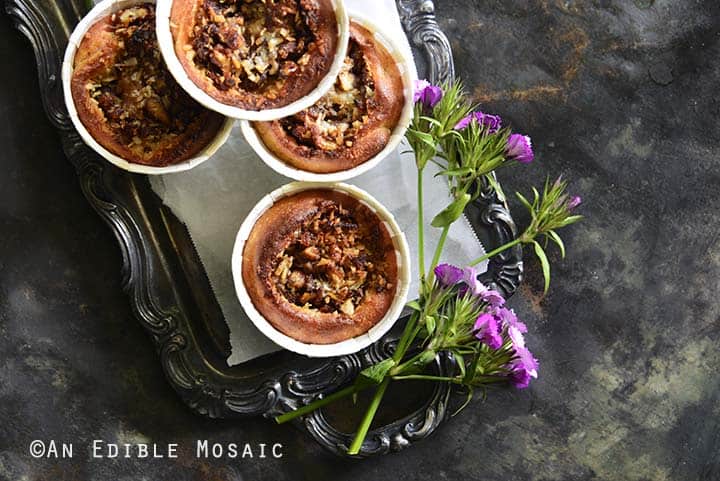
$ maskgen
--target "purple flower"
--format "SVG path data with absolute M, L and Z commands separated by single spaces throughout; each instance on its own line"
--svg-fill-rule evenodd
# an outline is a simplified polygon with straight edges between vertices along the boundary
M 461 281 L 464 285 L 460 289 L 460 293 L 463 295 L 468 292 L 494 307 L 502 306 L 505 302 L 505 300 L 501 294 L 497 291 L 490 289 L 477 279 L 478 273 L 474 267 L 470 266 L 463 269 Z
M 426 80 L 416 80 L 413 99 L 416 104 L 419 100 L 426 108 L 432 108 L 443 98 L 443 92 L 441 88 L 431 84 Z
M 465 284 L 464 289 L 466 291 L 470 291 L 474 295 L 478 295 L 487 289 L 477 278 L 478 274 L 477 270 L 473 266 L 468 266 L 463 269 L 462 274 L 462 282 Z
M 489 289 L 477 279 L 478 273 L 474 267 L 470 266 L 463 269 L 450 264 L 440 264 L 435 267 L 434 272 L 439 284 L 445 287 L 452 286 L 459 283 L 463 284 L 458 291 L 462 296 L 469 292 L 472 295 L 479 298 L 493 307 L 499 307 L 505 304 L 505 299 L 498 291 Z
M 573 196 L 569 201 L 567 205 L 568 210 L 572 210 L 578 206 L 582 203 L 582 198 L 579 196 Z
M 524 337 L 522 333 L 521 329 L 515 326 L 508 326 L 507 332 L 513 344 L 516 349 L 524 349 L 525 347 Z
M 505 304 L 505 299 L 498 291 L 485 288 L 487 289 L 480 294 L 481 299 L 490 305 L 494 307 L 499 307 Z
M 531 377 L 527 370 L 522 368 L 511 371 L 509 377 L 510 382 L 518 389 L 524 389 L 528 387 L 530 382 Z
M 461 282 L 465 285 L 460 288 L 461 295 L 470 292 L 474 296 L 480 296 L 489 290 L 488 288 L 477 279 L 478 273 L 474 267 L 468 266 L 463 269 Z
M 533 161 L 534 156 L 530 137 L 519 134 L 511 134 L 507 142 L 506 153 L 508 157 L 521 163 L 529 163 Z
M 509 374 L 509 380 L 514 386 L 520 389 L 526 388 L 529 385 L 531 378 L 537 379 L 539 363 L 533 356 L 527 348 L 516 348 L 516 357 L 511 361 L 510 366 L 511 370 Z
M 501 117 L 481 112 L 472 112 L 458 122 L 454 127 L 455 130 L 463 130 L 469 126 L 472 121 L 476 121 L 480 127 L 485 127 L 489 135 L 497 132 L 500 129 L 502 121 Z
M 486 313 L 482 313 L 477 318 L 473 328 L 476 337 L 493 349 L 497 349 L 501 347 L 503 343 L 503 341 L 498 328 L 497 320 L 493 315 Z
M 516 348 L 515 353 L 516 353 L 516 357 L 511 363 L 513 370 L 524 369 L 532 378 L 537 378 L 538 374 L 537 370 L 539 366 L 539 363 L 528 349 L 523 347 L 524 348 Z
M 517 316 L 512 309 L 508 309 L 504 307 L 496 307 L 493 312 L 493 314 L 502 321 L 505 325 L 509 327 L 513 327 L 521 333 L 527 333 L 527 326 L 523 322 L 519 321 Z
M 425 89 L 431 85 L 427 80 L 423 79 L 417 79 L 414 83 L 414 94 L 413 101 L 416 103 L 420 98 Z
M 440 284 L 447 287 L 457 284 L 463 277 L 463 270 L 457 267 L 450 264 L 440 264 L 435 267 L 434 272 Z

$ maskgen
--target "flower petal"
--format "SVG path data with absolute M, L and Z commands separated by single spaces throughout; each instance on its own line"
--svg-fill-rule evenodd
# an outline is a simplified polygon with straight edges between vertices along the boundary
M 414 83 L 414 92 L 413 101 L 416 103 L 421 97 L 425 89 L 431 85 L 427 80 L 423 79 L 417 79 Z
M 449 264 L 440 264 L 435 267 L 434 272 L 440 284 L 446 287 L 448 287 L 458 283 L 463 279 L 463 270 L 453 265 Z
M 443 92 L 441 88 L 433 85 L 428 85 L 424 90 L 421 96 L 421 100 L 423 104 L 429 108 L 433 108 L 443 97 Z
M 499 292 L 495 290 L 491 290 L 486 288 L 486 290 L 480 295 L 481 299 L 489 304 L 494 307 L 499 307 L 505 304 L 505 299 Z
M 503 343 L 502 337 L 499 331 L 497 321 L 494 316 L 488 313 L 483 313 L 478 316 L 474 325 L 475 337 L 477 338 L 486 344 L 492 349 L 497 349 L 501 347 Z
M 516 388 L 520 389 L 524 389 L 528 387 L 530 383 L 530 375 L 527 370 L 523 369 L 516 369 L 511 372 L 509 376 L 509 380 Z
M 532 148 L 532 145 L 530 137 L 519 134 L 511 134 L 507 142 L 506 153 L 509 159 L 515 160 L 521 163 L 528 163 L 532 162 L 534 155 Z
M 459 121 L 454 127 L 454 129 L 460 131 L 468 127 L 472 121 L 477 122 L 480 127 L 486 128 L 488 134 L 494 134 L 500 129 L 502 121 L 501 117 L 477 111 L 478 112 L 472 112 Z
M 497 307 L 494 311 L 494 315 L 499 318 L 503 321 L 505 325 L 514 327 L 519 330 L 522 334 L 527 332 L 527 326 L 523 322 L 519 321 L 517 316 L 512 309 L 508 309 L 504 307 Z
M 481 295 L 489 289 L 477 279 L 478 273 L 476 269 L 472 266 L 468 266 L 463 269 L 462 282 L 467 286 L 465 290 L 467 291 L 469 290 L 473 295 L 477 296 Z
M 517 327 L 513 326 L 509 326 L 507 330 L 509 336 L 516 350 L 525 348 L 525 344 L 524 337 L 521 331 Z
M 514 366 L 522 366 L 522 368 L 526 370 L 531 377 L 536 378 L 539 376 L 537 371 L 539 364 L 532 354 L 529 350 L 523 347 L 524 348 L 516 348 L 516 354 L 517 358 L 513 362 Z

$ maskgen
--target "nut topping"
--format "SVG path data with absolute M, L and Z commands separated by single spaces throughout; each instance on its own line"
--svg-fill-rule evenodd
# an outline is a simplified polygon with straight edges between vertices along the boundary
M 86 84 L 86 90 L 99 108 L 119 142 L 135 151 L 141 157 L 147 157 L 162 143 L 183 134 L 198 117 L 207 111 L 188 96 L 177 84 L 165 67 L 159 51 L 155 34 L 155 7 L 151 3 L 126 8 L 110 15 L 110 25 L 117 45 L 115 63 L 107 68 L 99 69 Z
M 219 90 L 225 91 L 236 87 L 246 91 L 261 91 L 270 94 L 279 89 L 287 78 L 308 62 L 307 52 L 313 48 L 313 43 L 316 39 L 311 27 L 312 20 L 305 13 L 299 0 L 204 0 L 198 11 L 192 33 L 192 62 L 201 69 Z
M 280 121 L 282 126 L 288 134 L 295 138 L 298 144 L 328 152 L 336 151 L 345 147 L 352 147 L 359 132 L 370 119 L 367 114 L 374 95 L 374 82 L 363 55 L 356 42 L 351 40 L 346 58 L 336 81 L 330 91 L 315 104 L 307 109 Z
M 315 213 L 293 232 L 287 247 L 278 253 L 271 278 L 279 292 L 289 301 L 296 305 L 326 313 L 342 313 L 351 317 L 371 288 L 379 292 L 393 288 L 382 272 L 377 259 L 378 253 L 373 251 L 373 240 L 359 226 L 351 213 L 336 202 L 323 199 Z

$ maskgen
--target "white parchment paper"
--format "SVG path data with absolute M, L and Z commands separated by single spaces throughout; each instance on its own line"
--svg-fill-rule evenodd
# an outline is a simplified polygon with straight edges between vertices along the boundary
M 244 313 L 236 297 L 230 263 L 235 237 L 242 221 L 258 200 L 272 190 L 290 181 L 268 168 L 246 143 L 236 124 L 227 142 L 211 159 L 191 171 L 150 177 L 151 186 L 164 202 L 187 227 L 193 239 L 229 328 L 232 353 L 227 364 L 234 365 L 280 349 L 257 330 Z M 375 169 L 348 182 L 367 191 L 391 211 L 408 238 L 413 262 L 410 298 L 416 297 L 418 290 L 417 272 L 416 171 L 412 153 L 399 153 L 410 149 L 403 144 Z M 402 41 L 410 52 L 393 0 L 376 0 L 372 2 L 357 0 L 345 0 L 350 14 L 358 12 L 383 28 L 383 33 Z M 452 226 L 446 243 L 444 261 L 462 265 L 485 252 L 465 218 Z M 426 223 L 448 203 L 448 189 L 443 178 L 433 178 L 435 169 L 429 166 L 426 170 L 424 183 Z M 440 233 L 438 229 L 427 227 L 425 232 L 427 262 L 429 262 Z

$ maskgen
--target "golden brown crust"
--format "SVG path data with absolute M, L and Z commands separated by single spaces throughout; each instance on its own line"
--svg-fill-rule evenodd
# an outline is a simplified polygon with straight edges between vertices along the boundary
M 154 4 L 143 4 L 118 11 L 100 20 L 87 31 L 75 54 L 71 84 L 71 93 L 80 120 L 92 137 L 107 150 L 129 162 L 158 167 L 178 163 L 194 156 L 207 146 L 217 134 L 224 120 L 222 116 L 206 109 L 189 97 L 172 78 L 161 60 L 154 32 Z
M 328 189 L 312 189 L 286 197 L 278 201 L 259 218 L 244 245 L 242 268 L 243 281 L 254 306 L 276 329 L 301 342 L 316 344 L 335 343 L 364 334 L 381 320 L 392 304 L 397 287 L 398 272 L 395 248 L 386 226 L 370 208 L 348 194 Z M 336 244 L 327 244 L 328 231 L 331 239 L 338 239 Z
M 339 42 L 337 18 L 331 0 L 279 0 L 271 4 L 260 0 L 178 0 L 173 3 L 170 18 L 175 53 L 190 80 L 202 90 L 220 103 L 253 111 L 283 107 L 305 96 L 315 88 L 330 70 Z M 253 25 L 259 25 L 264 29 L 255 33 Z M 260 15 L 264 21 L 252 20 Z M 261 9 L 261 15 L 254 13 L 256 9 Z
M 344 96 L 343 76 L 346 70 L 342 71 L 333 89 L 314 106 L 288 118 L 270 122 L 254 122 L 253 126 L 267 148 L 279 158 L 292 166 L 302 170 L 317 173 L 329 173 L 347 170 L 365 162 L 379 153 L 387 144 L 399 120 L 404 103 L 404 91 L 401 76 L 395 60 L 392 56 L 370 31 L 356 22 L 350 22 L 350 42 L 347 61 L 352 66 L 351 77 L 361 88 L 351 90 L 355 110 L 350 117 L 332 115 L 340 109 L 338 100 L 348 103 Z M 318 113 L 323 114 L 326 128 L 332 128 L 332 122 L 343 127 L 321 135 L 317 130 Z M 330 112 L 327 118 L 324 112 Z

